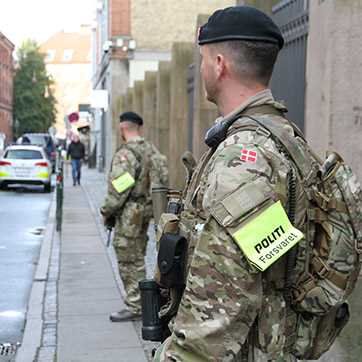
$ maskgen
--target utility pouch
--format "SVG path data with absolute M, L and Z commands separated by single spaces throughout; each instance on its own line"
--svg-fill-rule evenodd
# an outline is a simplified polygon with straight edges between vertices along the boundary
M 187 248 L 187 240 L 182 236 L 178 234 L 165 233 L 161 236 L 158 257 L 158 267 L 160 274 L 160 285 L 165 288 L 172 288 L 176 287 L 183 288 L 185 284 L 185 263 Z
M 329 312 L 323 316 L 319 316 L 304 312 L 299 314 L 297 329 L 297 337 L 294 346 L 293 354 L 299 359 L 315 360 L 320 358 L 321 355 L 330 349 L 335 340 L 348 322 L 350 316 L 348 303 L 345 302 L 338 306 L 331 308 Z
M 158 245 L 163 234 L 166 233 L 178 234 L 179 222 L 179 218 L 177 215 L 170 213 L 163 213 L 160 218 L 158 223 L 156 235 L 156 241 Z

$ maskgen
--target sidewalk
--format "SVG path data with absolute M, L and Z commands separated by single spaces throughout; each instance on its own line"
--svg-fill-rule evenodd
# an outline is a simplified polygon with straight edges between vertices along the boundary
M 64 194 L 63 223 L 61 235 L 54 231 L 54 220 L 55 202 L 52 203 L 47 231 L 48 237 L 44 239 L 40 258 L 30 300 L 23 343 L 17 355 L 16 362 L 121 362 L 144 362 L 148 361 L 145 351 L 153 345 L 144 344 L 140 337 L 140 323 L 110 323 L 109 318 L 110 312 L 119 310 L 124 307 L 120 291 L 120 280 L 116 272 L 116 263 L 113 248 L 106 248 L 105 241 L 106 236 L 98 213 L 99 205 L 103 200 L 106 189 L 105 175 L 84 166 L 81 186 L 72 187 L 71 176 L 65 177 Z M 148 261 L 147 267 L 149 274 L 153 267 Z M 39 277 L 39 267 L 43 273 Z M 46 262 L 48 257 L 48 269 Z

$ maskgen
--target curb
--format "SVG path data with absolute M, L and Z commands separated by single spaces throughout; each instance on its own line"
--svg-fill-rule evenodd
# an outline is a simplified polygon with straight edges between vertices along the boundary
M 23 337 L 21 345 L 16 354 L 15 362 L 25 362 L 34 361 L 38 350 L 41 345 L 42 334 L 43 330 L 43 313 L 46 283 L 48 279 L 48 273 L 53 242 L 55 230 L 55 215 L 56 211 L 55 192 L 50 204 L 48 221 L 41 247 L 37 266 L 35 272 L 26 314 L 26 319 Z

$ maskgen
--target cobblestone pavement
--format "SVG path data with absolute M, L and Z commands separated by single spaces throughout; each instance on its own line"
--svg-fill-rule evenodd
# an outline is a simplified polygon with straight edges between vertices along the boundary
M 106 243 L 107 237 L 106 231 L 102 223 L 101 215 L 98 210 L 99 210 L 107 191 L 107 183 L 106 174 L 98 172 L 97 170 L 84 167 L 84 170 L 82 176 L 82 186 L 86 193 L 91 205 L 93 213 L 96 215 L 97 225 L 105 243 Z M 151 224 L 148 231 L 149 239 L 145 258 L 147 278 L 152 278 L 156 260 L 156 245 L 153 224 Z M 159 344 L 143 341 L 141 334 L 141 329 L 142 325 L 141 322 L 134 322 L 136 330 L 149 360 L 151 360 L 152 349 L 156 347 Z M 122 294 L 124 293 L 122 283 L 119 276 L 115 252 L 111 246 L 108 251 L 117 283 L 119 285 Z

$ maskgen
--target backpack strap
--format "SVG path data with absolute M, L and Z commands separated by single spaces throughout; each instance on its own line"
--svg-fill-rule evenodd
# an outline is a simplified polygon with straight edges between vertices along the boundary
M 131 148 L 128 144 L 124 144 L 122 147 L 132 152 L 139 164 L 135 172 L 135 179 L 138 179 L 140 175 L 142 169 L 143 159 L 142 155 L 138 152 L 132 147 Z
M 248 117 L 267 130 L 279 141 L 285 149 L 293 161 L 298 170 L 302 177 L 304 185 L 307 187 L 315 183 L 316 178 L 318 169 L 317 164 L 312 162 L 311 163 L 309 159 L 305 159 L 303 152 L 295 141 L 295 136 L 293 136 L 284 129 L 270 119 L 268 118 L 258 118 L 247 115 Z M 300 131 L 292 122 L 288 121 L 291 126 L 292 126 L 295 133 L 304 140 L 304 138 Z

